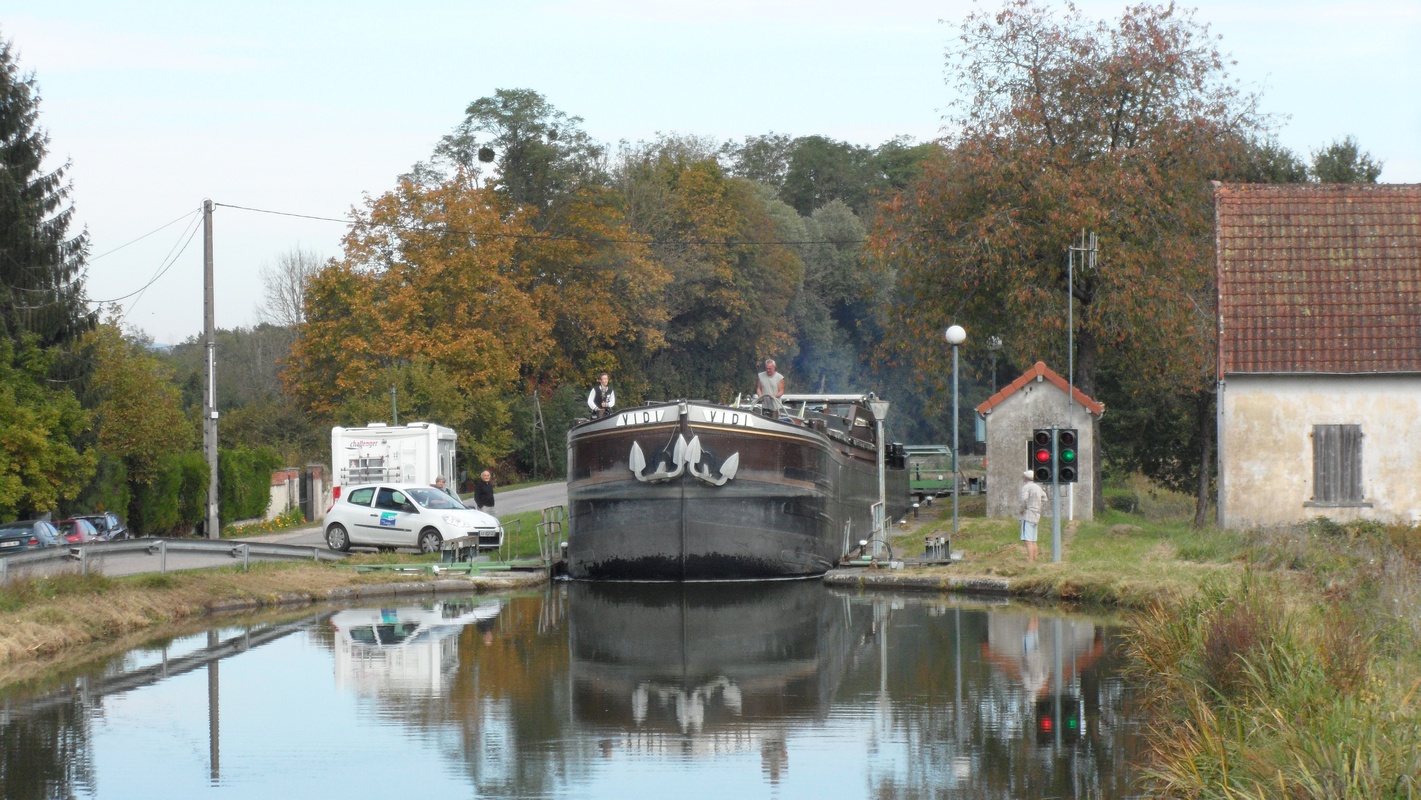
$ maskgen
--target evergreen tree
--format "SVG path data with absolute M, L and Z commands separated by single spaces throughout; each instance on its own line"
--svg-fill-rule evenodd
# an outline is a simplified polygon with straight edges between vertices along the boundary
M 9 41 L 0 40 L 0 326 L 5 336 L 18 343 L 23 334 L 32 333 L 44 348 L 66 341 L 93 325 L 95 317 L 88 309 L 83 282 L 84 262 L 88 247 L 87 231 L 71 237 L 68 232 L 74 209 L 67 201 L 71 186 L 64 178 L 68 165 L 44 173 L 49 133 L 38 126 L 39 96 L 33 74 L 21 73 Z

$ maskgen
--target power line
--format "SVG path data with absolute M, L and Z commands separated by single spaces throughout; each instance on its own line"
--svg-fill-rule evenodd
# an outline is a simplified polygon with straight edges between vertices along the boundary
M 98 255 L 85 259 L 90 263 L 145 239 L 167 228 L 174 224 L 200 212 L 200 207 L 171 221 L 155 229 L 124 244 L 118 246 Z
M 485 232 L 446 227 L 415 226 L 396 223 L 377 223 L 365 221 L 361 224 L 407 232 L 418 232 L 442 234 L 459 234 L 473 237 L 518 239 L 532 241 L 564 241 L 603 244 L 683 245 L 732 247 L 772 245 L 792 246 L 801 245 L 851 245 L 864 243 L 865 239 L 829 240 L 766 240 L 716 241 L 685 239 L 656 239 L 576 236 L 572 235 L 537 234 L 518 234 L 502 232 Z M 215 206 L 271 215 L 337 223 L 345 225 L 354 224 L 351 220 L 218 203 L 214 203 Z
M 122 296 L 110 299 L 100 300 L 93 300 L 89 302 L 97 304 L 114 303 L 143 293 L 165 274 L 171 268 L 186 249 L 197 232 L 198 226 L 194 224 L 185 241 L 182 240 L 182 233 L 178 240 L 182 242 L 180 250 L 176 242 L 165 259 L 165 263 L 160 265 L 159 269 L 149 281 L 134 291 Z M 195 221 L 201 217 L 194 217 Z

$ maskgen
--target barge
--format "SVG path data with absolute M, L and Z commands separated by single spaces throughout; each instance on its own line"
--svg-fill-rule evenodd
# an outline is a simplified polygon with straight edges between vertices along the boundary
M 748 403 L 722 405 L 693 399 L 653 403 L 574 426 L 568 433 L 568 506 L 566 568 L 573 579 L 664 581 L 714 581 L 812 577 L 823 574 L 864 541 L 881 537 L 887 523 L 909 508 L 908 477 L 902 446 L 884 443 L 882 422 L 889 405 L 870 394 L 785 395 L 776 409 Z

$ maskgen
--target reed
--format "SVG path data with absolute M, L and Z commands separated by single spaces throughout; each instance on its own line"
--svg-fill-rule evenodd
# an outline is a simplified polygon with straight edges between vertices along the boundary
M 1131 621 L 1129 637 L 1132 663 L 1158 713 L 1152 760 L 1147 770 L 1151 796 L 1199 798 L 1421 798 L 1421 641 L 1412 622 L 1420 611 L 1411 588 L 1419 565 L 1392 543 L 1399 537 L 1409 542 L 1408 531 L 1313 525 L 1259 533 L 1247 549 L 1244 572 L 1235 581 L 1209 584 L 1184 600 L 1160 601 Z

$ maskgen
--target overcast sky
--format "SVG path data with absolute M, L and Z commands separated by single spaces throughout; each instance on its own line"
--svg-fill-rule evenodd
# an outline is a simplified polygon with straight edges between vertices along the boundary
M 125 323 L 170 344 L 202 331 L 202 234 L 188 224 L 203 201 L 321 217 L 342 217 L 365 196 L 383 193 L 462 119 L 466 105 L 501 88 L 533 88 L 604 143 L 644 140 L 669 132 L 727 139 L 767 133 L 818 134 L 873 147 L 896 135 L 935 139 L 952 96 L 944 68 L 944 51 L 973 3 L 964 0 L 853 2 L 845 0 L 604 0 L 598 3 L 549 0 L 437 2 L 144 2 L 0 0 L 0 37 L 12 40 L 22 68 L 36 73 L 55 165 L 69 159 L 77 219 L 92 235 L 89 297 L 121 300 Z M 1383 182 L 1421 182 L 1421 3 L 1416 0 L 1188 0 L 1237 62 L 1230 70 L 1247 88 L 1262 89 L 1265 111 L 1279 116 L 1279 140 L 1303 156 L 1348 133 L 1384 164 Z M 297 245 L 325 256 L 338 256 L 342 225 L 218 207 L 214 224 L 217 322 L 222 328 L 254 324 L 261 293 L 259 270 Z M 1089 1 L 1078 4 L 1093 17 L 1117 18 L 1125 4 Z M 168 222 L 176 223 L 111 253 Z

